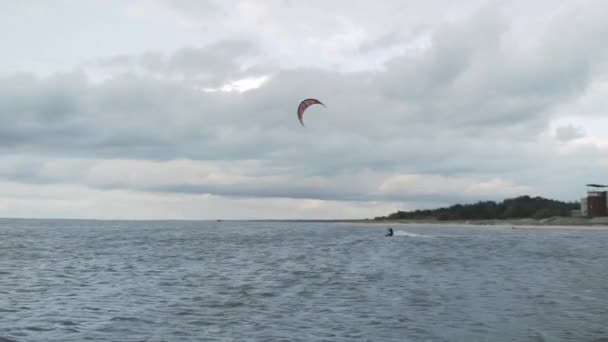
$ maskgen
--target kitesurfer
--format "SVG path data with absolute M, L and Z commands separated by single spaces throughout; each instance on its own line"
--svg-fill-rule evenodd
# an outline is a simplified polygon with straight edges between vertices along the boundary
M 390 237 L 394 235 L 393 229 L 389 227 L 388 230 L 387 234 L 384 236 L 386 236 Z

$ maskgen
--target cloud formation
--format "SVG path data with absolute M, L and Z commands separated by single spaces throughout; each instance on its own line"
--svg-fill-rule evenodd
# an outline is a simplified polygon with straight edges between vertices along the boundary
M 422 5 L 398 0 L 369 12 L 336 3 L 316 3 L 308 7 L 298 2 L 257 3 L 245 1 L 227 3 L 158 1 L 138 3 L 128 9 L 132 16 L 161 15 L 155 9 L 170 8 L 170 19 L 191 24 L 214 22 L 232 32 L 232 37 L 166 52 L 144 49 L 141 53 L 100 56 L 94 67 L 44 76 L 28 73 L 0 74 L 0 161 L 0 179 L 26 195 L 34 185 L 58 194 L 65 188 L 109 201 L 110 193 L 138 198 L 138 207 L 152 201 L 164 214 L 188 218 L 198 217 L 192 208 L 180 213 L 178 204 L 203 196 L 205 203 L 226 203 L 248 214 L 235 214 L 232 208 L 218 212 L 240 217 L 336 217 L 330 207 L 361 217 L 387 214 L 378 211 L 422 207 L 529 194 L 576 200 L 578 186 L 606 172 L 606 146 L 572 144 L 586 137 L 575 112 L 586 107 L 579 102 L 593 103 L 596 110 L 580 114 L 594 117 L 606 82 L 608 49 L 597 41 L 608 34 L 608 6 L 601 2 L 565 3 L 541 22 L 479 2 L 468 3 L 466 13 L 447 9 L 441 19 L 424 20 L 447 2 L 437 1 Z M 319 97 L 328 107 L 310 108 L 306 114 L 307 128 L 301 128 L 295 114 L 300 99 Z M 93 215 L 108 217 L 117 213 L 107 201 L 96 211 L 81 209 Z M 411 8 L 420 10 L 406 15 L 413 21 L 405 26 L 394 13 Z M 228 91 L 234 82 L 250 83 L 248 91 Z M 332 68 L 332 62 L 350 60 L 353 68 Z M 574 124 L 554 126 L 565 114 Z M 256 206 L 268 205 L 256 213 L 248 208 L 258 198 Z M 15 203 L 3 212 L 10 217 Z M 296 13 L 309 19 L 305 22 L 294 17 Z

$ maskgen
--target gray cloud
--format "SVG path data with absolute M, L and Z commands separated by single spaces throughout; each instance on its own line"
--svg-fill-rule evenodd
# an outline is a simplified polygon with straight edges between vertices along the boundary
M 548 171 L 566 175 L 576 170 L 579 163 L 600 158 L 602 150 L 591 150 L 565 163 L 549 143 L 539 143 L 539 137 L 548 127 L 556 106 L 581 96 L 597 74 L 608 53 L 596 40 L 608 33 L 602 14 L 606 14 L 606 6 L 600 4 L 578 24 L 576 32 L 564 31 L 565 16 L 540 35 L 536 44 L 519 48 L 504 40 L 510 21 L 496 12 L 485 10 L 466 21 L 450 24 L 432 33 L 432 47 L 421 55 L 399 57 L 386 64 L 386 71 L 344 73 L 310 69 L 276 70 L 267 65 L 259 69 L 272 75 L 262 87 L 242 93 L 202 92 L 194 75 L 211 84 L 252 74 L 241 69 L 241 58 L 259 58 L 259 48 L 251 42 L 231 40 L 198 49 L 189 48 L 167 55 L 118 56 L 106 61 L 108 66 L 128 69 L 102 82 L 93 82 L 81 73 L 67 74 L 46 78 L 23 75 L 0 78 L 0 140 L 4 154 L 91 159 L 173 160 L 182 158 L 230 164 L 252 159 L 262 164 L 257 170 L 242 170 L 247 179 L 230 182 L 198 181 L 148 182 L 90 181 L 84 171 L 64 177 L 48 175 L 49 170 L 28 162 L 0 173 L 3 178 L 21 182 L 79 182 L 95 188 L 195 194 L 208 193 L 225 196 L 283 197 L 354 201 L 437 201 L 499 197 L 508 192 L 462 194 L 457 186 L 451 192 L 426 194 L 412 191 L 377 192 L 382 180 L 398 174 L 442 175 L 449 178 L 470 177 L 472 182 L 501 177 L 512 181 L 516 190 L 520 184 L 553 192 L 550 187 L 563 181 L 566 176 L 538 177 Z M 305 97 L 320 97 L 328 107 L 311 107 L 305 116 L 306 128 L 300 127 L 295 114 L 297 103 Z M 175 75 L 189 76 L 185 81 L 171 78 Z M 132 72 L 138 67 L 149 73 Z M 557 133 L 563 138 L 573 132 Z
M 99 64 L 103 67 L 134 72 L 140 71 L 157 76 L 190 81 L 206 87 L 214 87 L 232 79 L 236 79 L 254 75 L 257 71 L 255 67 L 261 52 L 252 41 L 241 39 L 233 39 L 216 42 L 199 48 L 189 47 L 182 48 L 170 54 L 163 54 L 151 51 L 137 56 L 120 55 L 102 59 Z
M 3 158 L 0 170 L 0 177 L 15 182 L 33 185 L 78 185 L 97 190 L 125 190 L 161 194 L 176 194 L 195 195 L 208 194 L 225 197 L 284 198 L 355 202 L 420 201 L 430 203 L 473 201 L 486 198 L 493 198 L 496 194 L 503 195 L 513 194 L 519 187 L 507 184 L 507 187 L 498 186 L 491 192 L 471 192 L 466 190 L 492 183 L 498 180 L 466 177 L 447 177 L 428 175 L 412 175 L 418 184 L 410 190 L 404 189 L 400 180 L 402 176 L 396 176 L 368 171 L 364 172 L 346 172 L 323 177 L 298 173 L 290 170 L 295 176 L 288 176 L 289 172 L 263 162 L 257 164 L 238 162 L 233 165 L 227 162 L 212 165 L 172 162 L 154 163 L 147 162 L 73 159 L 50 159 L 41 157 L 36 160 Z
M 563 126 L 557 127 L 555 133 L 558 140 L 566 142 L 569 141 L 581 138 L 585 136 L 584 132 L 581 127 L 576 127 L 572 125 L 566 125 L 568 126 Z
M 176 10 L 189 15 L 200 18 L 205 18 L 209 19 L 220 15 L 224 12 L 220 6 L 219 7 L 220 2 L 209 0 L 163 0 L 162 2 L 167 6 L 174 8 Z
M 491 11 L 483 11 L 462 27 L 452 24 L 441 29 L 433 35 L 433 48 L 421 57 L 396 59 L 389 64 L 390 73 L 386 74 L 386 93 L 390 98 L 406 100 L 413 109 L 408 120 L 423 117 L 428 121 L 449 123 L 454 128 L 468 131 L 491 127 L 503 127 L 507 137 L 514 134 L 534 136 L 545 124 L 555 105 L 572 99 L 583 94 L 592 74 L 590 70 L 606 56 L 606 49 L 594 47 L 598 40 L 587 38 L 606 33 L 607 25 L 599 25 L 595 22 L 580 25 L 585 27 L 570 33 L 568 39 L 560 39 L 563 35 L 562 21 L 557 22 L 554 29 L 544 34 L 537 47 L 511 51 L 510 46 L 504 46 L 502 39 L 508 27 L 506 19 Z M 499 131 L 491 131 L 492 136 Z

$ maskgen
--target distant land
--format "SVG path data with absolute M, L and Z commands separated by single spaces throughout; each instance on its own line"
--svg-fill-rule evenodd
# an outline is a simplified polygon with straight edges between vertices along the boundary
M 598 226 L 608 229 L 608 217 L 582 217 L 580 211 L 580 201 L 567 202 L 538 197 L 524 196 L 505 199 L 499 202 L 491 201 L 479 201 L 475 203 L 459 204 L 433 209 L 424 209 L 405 211 L 400 210 L 385 216 L 380 216 L 372 218 L 347 219 L 338 217 L 331 219 L 219 219 L 187 220 L 175 219 L 145 220 L 69 219 L 56 218 L 52 219 L 0 218 L 0 220 L 72 220 L 95 221 L 205 221 L 226 222 L 253 222 L 332 223 L 405 224 L 460 225 L 502 225 L 522 227 L 527 226 L 557 226 L 572 227 L 579 226 L 583 227 Z
M 580 202 L 567 202 L 525 195 L 518 197 L 506 199 L 500 202 L 490 201 L 481 201 L 469 204 L 459 204 L 435 209 L 406 211 L 398 211 L 388 215 L 365 220 L 367 222 L 391 224 L 432 224 L 505 225 L 521 228 L 545 227 L 550 228 L 560 228 L 587 227 L 587 229 L 604 229 L 608 227 L 608 217 L 580 217 Z M 573 215 L 574 211 L 578 215 Z
M 436 209 L 408 211 L 398 211 L 387 216 L 377 217 L 373 220 L 436 220 L 440 221 L 469 220 L 524 219 L 534 219 L 538 220 L 553 217 L 572 217 L 572 210 L 580 210 L 580 202 L 565 202 L 538 197 L 532 197 L 527 195 L 514 198 L 506 199 L 501 202 L 489 201 L 480 201 L 476 203 L 468 204 L 456 204 L 448 207 L 444 207 Z
M 573 212 L 580 213 L 580 202 L 567 202 L 549 199 L 537 196 L 526 195 L 507 199 L 500 202 L 490 201 L 480 201 L 468 204 L 457 204 L 447 207 L 442 207 L 435 209 L 431 209 L 408 211 L 398 211 L 387 215 L 373 218 L 347 219 L 273 219 L 246 220 L 248 221 L 269 222 L 336 222 L 355 223 L 359 222 L 366 223 L 399 223 L 472 224 L 495 225 L 499 224 L 518 225 L 589 225 L 608 224 L 608 218 L 592 218 L 582 217 L 578 214 L 573 216 Z

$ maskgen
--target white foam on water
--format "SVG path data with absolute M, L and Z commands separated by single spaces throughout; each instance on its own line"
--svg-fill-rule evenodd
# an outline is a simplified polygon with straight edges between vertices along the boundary
M 393 236 L 400 236 L 415 237 L 426 238 L 430 238 L 433 236 L 427 235 L 414 233 L 405 231 L 401 231 L 395 230 Z

